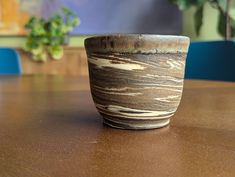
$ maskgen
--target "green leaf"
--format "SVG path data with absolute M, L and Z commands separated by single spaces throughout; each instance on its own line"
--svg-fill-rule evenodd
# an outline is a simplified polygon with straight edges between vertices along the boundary
M 225 15 L 221 12 L 219 14 L 219 19 L 217 27 L 218 31 L 221 36 L 225 38 L 226 36 L 226 19 Z M 231 37 L 234 37 L 235 35 L 235 21 L 234 19 L 230 17 L 231 33 Z
M 44 52 L 44 49 L 42 45 L 39 45 L 38 47 L 31 50 L 31 53 L 34 55 L 39 55 Z
M 29 46 L 27 42 L 25 42 L 22 47 L 22 48 L 25 52 L 29 52 L 30 50 Z
M 26 30 L 27 29 L 31 29 L 37 22 L 37 21 L 36 17 L 31 17 L 27 23 L 25 25 Z
M 196 7 L 201 6 L 203 6 L 206 2 L 208 0 L 170 0 L 171 3 L 172 1 L 172 3 L 177 5 L 180 10 L 186 10 L 191 7 L 194 6 L 198 6 Z
M 80 19 L 78 18 L 74 18 L 74 20 L 73 18 L 69 24 L 71 24 L 72 27 L 78 26 L 80 23 Z
M 235 35 L 235 20 L 231 19 L 231 37 L 234 37 Z
M 35 55 L 34 54 L 32 58 L 34 61 L 45 62 L 47 59 L 47 54 L 45 52 Z
M 66 7 L 64 6 L 62 6 L 61 9 L 63 13 L 67 16 L 76 16 L 76 14 L 72 11 Z
M 48 37 L 44 37 L 46 36 L 40 38 L 41 43 L 45 44 L 49 44 L 49 40 Z
M 219 34 L 225 38 L 226 36 L 226 20 L 224 15 L 221 11 L 219 14 L 219 18 L 217 26 L 217 31 L 218 29 Z
M 227 1 L 228 0 L 217 0 L 218 4 L 223 10 L 225 12 L 226 11 Z
M 67 33 L 69 31 L 67 25 L 63 25 L 62 24 L 61 29 L 63 33 Z
M 50 46 L 48 49 L 48 51 L 52 57 L 53 59 L 58 60 L 62 58 L 63 56 L 63 48 L 60 46 Z
M 195 14 L 194 13 L 195 28 L 197 36 L 200 34 L 200 30 L 202 26 L 203 22 L 203 12 L 204 6 L 201 6 L 197 8 Z
M 73 29 L 73 27 L 71 26 L 66 25 L 61 28 L 64 34 L 65 34 L 72 31 Z
M 184 10 L 189 8 L 190 6 L 189 2 L 188 4 L 187 1 L 181 0 L 170 0 L 170 2 L 171 2 L 176 5 L 177 5 L 180 10 Z

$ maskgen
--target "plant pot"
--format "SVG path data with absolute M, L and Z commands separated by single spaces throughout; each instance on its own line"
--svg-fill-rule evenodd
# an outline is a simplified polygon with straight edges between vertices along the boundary
M 172 117 L 177 109 L 181 98 L 183 87 L 185 63 L 189 42 L 189 38 L 181 36 L 149 35 L 113 35 L 109 36 L 92 37 L 85 40 L 85 44 L 88 60 L 91 93 L 96 107 L 104 119 L 104 123 L 115 128 L 128 129 L 148 129 L 159 128 L 168 125 Z

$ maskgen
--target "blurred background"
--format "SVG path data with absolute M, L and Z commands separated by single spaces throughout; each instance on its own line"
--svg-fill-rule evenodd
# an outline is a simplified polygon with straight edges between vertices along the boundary
M 51 74 L 87 75 L 86 61 L 86 57 L 83 45 L 84 39 L 89 36 L 114 33 L 136 33 L 184 35 L 190 37 L 192 41 L 214 41 L 223 40 L 223 36 L 219 34 L 218 25 L 220 19 L 221 11 L 217 9 L 220 5 L 222 9 L 226 8 L 222 2 L 217 4 L 217 0 L 207 1 L 198 1 L 156 0 L 101 0 L 97 1 L 91 0 L 0 0 L 0 48 L 9 48 L 13 49 L 17 52 L 20 63 L 21 74 L 36 74 L 40 73 Z M 60 13 L 61 7 L 67 8 L 62 14 Z M 234 16 L 234 10 L 231 8 L 231 20 Z M 198 33 L 196 25 L 200 24 L 200 33 Z M 232 7 L 233 1 L 228 5 Z M 202 16 L 204 21 L 199 21 Z M 4 57 L 0 55 L 1 60 Z M 68 21 L 71 17 L 72 21 Z

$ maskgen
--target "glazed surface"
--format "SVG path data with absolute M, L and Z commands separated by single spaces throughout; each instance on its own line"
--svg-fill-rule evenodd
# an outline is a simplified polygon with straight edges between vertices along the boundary
M 116 52 L 121 53 L 119 52 L 132 53 L 167 53 L 186 52 L 188 51 L 189 39 L 189 38 L 184 36 L 162 35 L 139 34 L 129 34 L 125 35 L 113 35 L 105 36 L 91 37 L 86 39 L 85 41 L 85 45 L 89 52 Z
M 136 41 L 144 46 L 139 45 L 136 49 L 134 43 L 130 43 L 128 48 L 124 53 L 122 48 L 119 47 L 115 48 L 115 44 L 112 51 L 108 51 L 107 43 L 102 49 L 103 44 L 94 47 L 94 43 L 98 43 L 99 39 L 102 42 L 105 37 L 99 37 L 86 43 L 86 47 L 89 67 L 89 71 L 91 91 L 96 107 L 106 120 L 106 122 L 112 122 L 116 125 L 121 125 L 123 120 L 128 127 L 143 128 L 142 124 L 147 128 L 153 128 L 150 122 L 146 122 L 146 120 L 165 120 L 162 122 L 169 123 L 166 119 L 169 119 L 176 111 L 180 101 L 182 93 L 186 53 L 187 48 L 185 47 L 187 40 L 186 38 L 179 38 L 173 37 L 156 45 L 156 50 L 154 50 L 150 47 L 146 51 L 146 46 L 152 46 L 158 42 L 153 43 L 148 37 L 139 39 L 140 38 L 129 39 L 132 41 Z M 124 38 L 115 37 L 108 37 L 109 43 L 112 38 L 114 44 L 119 43 L 127 43 Z M 167 47 L 169 40 L 174 40 L 171 49 L 168 45 L 169 52 L 163 52 L 162 47 L 160 51 L 158 46 L 162 44 L 162 46 Z M 156 128 L 160 126 L 155 125 Z

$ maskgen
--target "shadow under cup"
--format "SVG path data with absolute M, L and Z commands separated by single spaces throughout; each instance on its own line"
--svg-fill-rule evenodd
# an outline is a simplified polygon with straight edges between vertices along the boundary
M 189 44 L 189 38 L 182 36 L 154 35 L 112 35 L 108 36 L 100 36 L 88 38 L 84 41 L 88 59 L 90 86 L 93 99 L 97 109 L 104 119 L 104 123 L 116 128 L 129 129 L 146 129 L 159 128 L 168 125 L 170 121 L 170 117 L 172 117 L 177 109 L 181 99 L 183 87 L 185 65 L 185 61 Z

